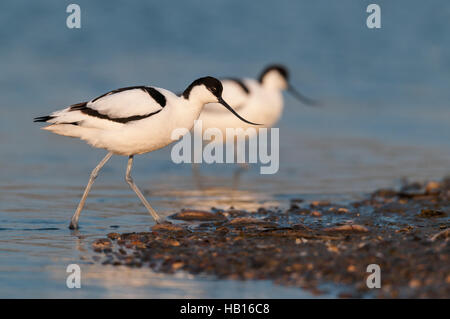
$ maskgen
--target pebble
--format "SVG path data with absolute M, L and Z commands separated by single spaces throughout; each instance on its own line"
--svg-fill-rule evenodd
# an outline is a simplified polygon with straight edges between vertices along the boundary
M 430 194 L 431 193 L 435 193 L 437 191 L 441 188 L 441 184 L 438 182 L 434 181 L 429 181 L 425 187 L 426 193 Z
M 275 223 L 266 221 L 254 218 L 248 217 L 239 217 L 230 221 L 227 225 L 232 226 L 245 226 L 254 225 L 271 227 L 275 227 L 278 225 Z
M 184 265 L 184 263 L 182 262 L 174 262 L 172 265 L 172 269 L 176 271 L 177 270 L 183 267 Z
M 112 243 L 110 239 L 96 239 L 92 245 L 92 246 L 94 250 L 102 250 L 108 248 L 110 248 L 112 245 Z
M 347 271 L 350 272 L 355 272 L 356 271 L 356 267 L 354 265 L 350 265 L 347 267 Z
M 324 206 L 328 206 L 332 204 L 328 201 L 314 201 L 313 202 L 312 201 L 310 205 L 311 207 Z
M 178 232 L 182 232 L 186 231 L 186 229 L 178 225 L 173 224 L 169 223 L 161 223 L 155 225 L 150 229 L 155 232 L 161 231 Z
M 219 213 L 213 213 L 205 211 L 189 210 L 185 210 L 178 213 L 171 215 L 170 218 L 179 220 L 192 221 L 209 221 L 226 220 L 226 218 L 223 214 Z
M 120 239 L 120 234 L 118 233 L 110 233 L 106 235 L 108 236 L 107 237 L 112 240 Z
M 316 211 L 312 211 L 311 214 L 311 215 L 315 217 L 319 217 L 323 215 L 322 214 L 320 211 L 314 210 Z
M 409 287 L 413 288 L 417 288 L 421 286 L 421 282 L 420 281 L 416 279 L 412 279 L 409 283 Z
M 369 232 L 369 230 L 365 227 L 361 225 L 353 224 L 351 225 L 345 225 L 332 227 L 323 229 L 324 231 L 329 232 L 349 231 L 350 232 Z
M 445 212 L 439 210 L 429 209 L 422 209 L 420 214 L 417 216 L 425 218 L 434 217 L 443 217 L 446 215 Z

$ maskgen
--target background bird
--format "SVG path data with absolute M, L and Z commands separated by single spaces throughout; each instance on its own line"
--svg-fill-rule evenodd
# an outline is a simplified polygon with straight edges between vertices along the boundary
M 318 102 L 307 97 L 302 94 L 291 85 L 289 81 L 289 73 L 286 67 L 278 64 L 273 64 L 266 67 L 261 73 L 258 79 L 244 78 L 222 78 L 223 92 L 224 97 L 236 111 L 243 116 L 262 124 L 257 126 L 237 120 L 225 112 L 223 112 L 223 108 L 217 103 L 208 103 L 204 108 L 199 118 L 202 122 L 202 135 L 208 128 L 219 128 L 222 133 L 223 140 L 226 140 L 226 129 L 231 128 L 235 129 L 242 128 L 244 131 L 236 131 L 236 136 L 244 134 L 244 138 L 253 138 L 257 132 L 258 128 L 264 127 L 269 128 L 273 126 L 281 117 L 284 105 L 282 92 L 286 90 L 291 93 L 294 97 L 303 103 L 310 106 L 316 106 L 320 105 Z M 244 163 L 239 163 L 240 168 L 233 173 L 233 188 L 236 188 L 242 171 L 248 168 L 248 164 Z M 197 164 L 192 165 L 194 178 L 198 187 L 203 188 L 202 180 Z M 249 128 L 255 128 L 255 130 L 251 130 L 244 132 Z M 239 147 L 234 139 L 235 147 Z
M 223 88 L 220 81 L 212 77 L 203 77 L 192 82 L 180 96 L 161 88 L 146 86 L 137 86 L 118 89 L 109 92 L 89 101 L 76 104 L 46 116 L 35 118 L 34 122 L 45 122 L 50 124 L 42 129 L 61 135 L 79 138 L 85 141 L 93 147 L 107 149 L 108 153 L 92 172 L 84 193 L 69 226 L 72 230 L 78 228 L 78 220 L 91 187 L 100 170 L 111 157 L 115 154 L 129 157 L 126 173 L 126 180 L 129 185 L 136 193 L 157 223 L 162 220 L 150 205 L 134 182 L 131 176 L 131 171 L 134 155 L 150 152 L 161 148 L 173 142 L 172 133 L 175 129 L 185 128 L 186 132 L 190 130 L 205 104 L 215 102 L 224 106 L 239 119 L 251 125 L 256 125 L 244 119 L 227 104 L 222 97 Z
M 290 84 L 289 79 L 289 73 L 286 67 L 277 64 L 273 64 L 265 68 L 261 73 L 258 79 L 242 78 L 225 78 L 221 79 L 223 87 L 223 96 L 230 104 L 240 114 L 262 124 L 260 127 L 265 127 L 270 128 L 278 121 L 282 114 L 284 103 L 282 93 L 285 89 L 303 103 L 310 106 L 317 106 L 319 103 L 303 95 Z M 226 128 L 243 128 L 244 130 L 250 127 L 259 128 L 251 124 L 238 121 L 233 117 L 223 111 L 223 109 L 216 103 L 209 103 L 204 108 L 199 118 L 202 122 L 203 130 L 215 127 L 221 129 L 224 137 Z M 217 118 L 218 114 L 220 118 L 219 124 Z

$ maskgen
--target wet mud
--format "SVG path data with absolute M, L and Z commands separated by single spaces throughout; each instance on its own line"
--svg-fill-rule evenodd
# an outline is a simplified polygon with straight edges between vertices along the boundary
M 278 284 L 300 287 L 318 296 L 333 291 L 341 298 L 377 297 L 382 298 L 450 298 L 450 177 L 438 182 L 406 183 L 398 189 L 380 189 L 367 196 L 364 200 L 339 204 L 326 201 L 305 201 L 299 198 L 292 199 L 288 209 L 280 210 L 262 208 L 252 212 L 233 209 L 204 211 L 185 210 L 171 216 L 168 222 L 153 227 L 149 232 L 137 233 L 109 233 L 105 238 L 94 241 L 92 247 L 96 254 L 96 261 L 106 265 L 123 265 L 131 267 L 148 267 L 157 272 L 172 273 L 183 271 L 195 275 L 208 275 L 223 279 L 248 280 L 271 280 Z M 379 265 L 381 272 L 381 288 L 369 288 L 366 281 L 374 282 L 366 267 L 372 264 Z

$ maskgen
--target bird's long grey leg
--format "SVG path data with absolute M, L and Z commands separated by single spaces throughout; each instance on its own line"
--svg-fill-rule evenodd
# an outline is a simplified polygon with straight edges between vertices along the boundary
M 163 222 L 157 213 L 154 209 L 153 209 L 149 203 L 145 198 L 139 189 L 134 182 L 131 176 L 131 172 L 133 161 L 133 157 L 132 154 L 129 158 L 126 173 L 126 180 L 129 185 L 134 191 L 140 199 L 141 201 L 155 220 L 157 224 Z
M 193 163 L 191 164 L 192 170 L 193 178 L 196 185 L 197 185 L 197 189 L 201 190 L 204 189 L 203 184 L 202 176 L 199 168 L 199 164 L 195 163 Z
M 114 153 L 109 152 L 100 162 L 93 170 L 90 176 L 90 178 L 76 211 L 73 216 L 69 227 L 71 229 L 77 229 L 78 227 L 78 221 L 82 210 L 89 192 L 98 174 L 101 169 L 111 157 Z
M 235 163 L 237 163 L 239 167 L 236 169 L 233 175 L 233 187 L 232 185 L 233 190 L 237 190 L 239 186 L 242 173 L 249 169 L 250 167 L 249 163 L 243 162 L 245 163 L 238 163 L 237 149 L 239 145 L 238 144 L 236 140 L 234 142 L 234 147 L 235 151 L 234 155 Z
M 238 167 L 233 174 L 233 190 L 237 190 L 239 186 L 242 174 L 250 168 L 250 165 L 247 163 L 238 163 Z

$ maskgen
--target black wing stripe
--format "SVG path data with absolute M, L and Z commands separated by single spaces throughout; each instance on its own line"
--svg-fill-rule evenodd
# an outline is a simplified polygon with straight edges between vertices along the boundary
M 166 103 L 166 99 L 164 95 L 157 90 L 151 87 L 143 87 L 143 88 L 161 107 L 165 107 Z
M 96 110 L 87 107 L 87 102 L 82 102 L 84 103 L 79 103 L 71 106 L 69 111 L 80 111 L 84 114 L 102 119 L 109 120 L 115 122 L 124 124 L 125 123 L 133 121 L 141 120 L 147 118 L 160 112 L 162 109 L 159 110 L 148 114 L 142 115 L 137 115 L 128 117 L 116 118 L 111 117 L 107 115 L 101 113 Z
M 72 111 L 81 110 L 87 107 L 87 103 L 89 102 L 83 102 L 79 103 L 76 104 L 72 105 L 71 104 L 69 111 Z
M 53 119 L 56 117 L 50 116 L 44 116 L 40 117 L 34 118 L 34 122 L 48 122 L 48 121 Z M 56 123 L 58 124 L 68 124 L 78 126 L 79 124 L 79 122 L 70 122 L 64 123 L 66 122 Z
M 243 90 L 244 92 L 245 90 L 245 93 L 249 94 L 250 92 L 249 88 L 245 84 L 242 80 L 237 78 L 233 78 L 229 77 L 230 78 L 223 78 L 223 80 L 227 80 L 232 81 L 239 85 Z
M 106 96 L 122 92 L 130 90 L 138 89 L 142 90 L 150 95 L 161 107 L 165 107 L 166 103 L 166 99 L 164 95 L 157 90 L 151 87 L 141 86 L 132 86 L 130 87 L 126 87 L 117 89 L 106 93 L 92 100 L 92 102 L 94 102 Z
M 55 117 L 49 116 L 41 116 L 43 117 L 38 117 L 34 118 L 33 122 L 46 122 L 54 118 Z

